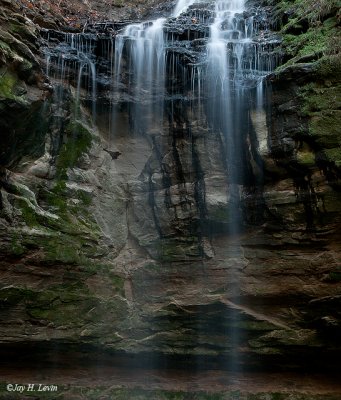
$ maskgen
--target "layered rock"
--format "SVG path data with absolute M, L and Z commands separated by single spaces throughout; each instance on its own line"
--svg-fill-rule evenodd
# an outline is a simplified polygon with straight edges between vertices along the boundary
M 266 109 L 247 106 L 243 123 L 241 175 L 234 182 L 229 179 L 223 135 L 200 118 L 195 100 L 178 93 L 191 86 L 179 76 L 189 65 L 199 62 L 206 44 L 212 5 L 204 3 L 193 7 L 178 20 L 169 19 L 164 30 L 177 38 L 168 52 L 177 60 L 179 67 L 168 80 L 164 123 L 137 135 L 128 111 L 146 97 L 145 93 L 130 93 L 128 89 L 129 68 L 125 70 L 120 96 L 112 98 L 112 71 L 108 55 L 113 52 L 113 37 L 123 25 L 90 25 L 77 39 L 90 49 L 82 63 L 70 45 L 72 38 L 69 34 L 50 30 L 40 33 L 30 19 L 17 16 L 3 21 L 7 30 L 1 33 L 1 131 L 5 133 L 1 154 L 1 290 L 1 340 L 3 344 L 24 342 L 41 343 L 88 344 L 118 352 L 179 357 L 180 362 L 207 360 L 222 367 L 254 368 L 260 365 L 334 367 L 339 356 L 337 337 L 340 331 L 339 303 L 340 299 L 338 160 L 337 104 L 329 100 L 338 94 L 339 76 L 338 55 L 332 54 L 312 62 L 295 62 L 267 78 Z M 261 27 L 257 40 L 266 44 L 277 39 L 264 23 L 264 10 L 254 16 Z M 227 211 L 232 202 L 238 203 L 241 230 L 231 233 L 230 227 L 236 217 Z M 96 68 L 96 114 L 94 108 L 92 66 Z M 108 114 L 115 107 L 116 130 L 112 131 Z M 199 8 L 205 16 L 202 22 L 192 21 Z M 149 126 L 149 114 L 141 116 L 141 126 Z M 87 65 L 87 71 L 79 75 L 80 65 Z M 39 42 L 45 53 L 37 56 Z M 4 11 L 9 3 L 2 2 Z

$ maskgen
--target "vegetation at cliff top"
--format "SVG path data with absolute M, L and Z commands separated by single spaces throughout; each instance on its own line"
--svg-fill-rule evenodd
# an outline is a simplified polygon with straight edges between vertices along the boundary
M 280 32 L 283 36 L 283 47 L 289 64 L 299 61 L 300 58 L 308 56 L 318 58 L 324 55 L 340 54 L 341 46 L 341 39 L 340 30 L 341 14 L 340 12 L 341 0 L 297 0 L 293 2 L 283 0 L 275 5 L 275 15 L 283 21 L 285 21 L 284 16 L 287 16 L 287 21 L 283 23 Z

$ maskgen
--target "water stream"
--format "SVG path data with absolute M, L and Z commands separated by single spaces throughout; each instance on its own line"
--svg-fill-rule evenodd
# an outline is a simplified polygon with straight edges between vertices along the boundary
M 264 25 L 260 24 L 254 13 L 247 12 L 244 0 L 219 0 L 212 2 L 189 0 L 179 0 L 169 17 L 127 25 L 114 33 L 95 34 L 85 32 L 78 34 L 64 34 L 64 44 L 46 51 L 47 73 L 63 83 L 67 80 L 76 88 L 76 118 L 80 118 L 78 104 L 85 99 L 87 107 L 91 112 L 94 126 L 98 117 L 98 98 L 102 96 L 109 103 L 104 114 L 109 131 L 108 143 L 115 145 L 116 138 L 128 135 L 134 137 L 149 137 L 156 132 L 161 136 L 173 137 L 173 154 L 177 151 L 174 137 L 186 134 L 189 143 L 195 129 L 205 129 L 207 134 L 215 134 L 221 138 L 221 152 L 224 157 L 227 205 L 226 214 L 228 239 L 225 245 L 231 266 L 230 281 L 230 297 L 239 298 L 238 282 L 233 270 L 241 265 L 243 257 L 241 253 L 238 238 L 243 222 L 243 212 L 241 204 L 242 191 L 246 178 L 249 127 L 251 110 L 261 113 L 263 104 L 263 81 L 276 65 L 277 60 L 273 50 L 275 44 L 265 40 Z M 183 177 L 179 177 L 185 193 L 187 183 L 194 181 L 195 191 L 201 221 L 205 224 L 205 207 L 200 205 L 205 202 L 205 181 L 200 171 L 194 171 L 198 175 L 186 183 Z M 230 323 L 226 336 L 231 343 L 227 346 L 233 354 L 233 348 L 238 348 L 238 312 L 232 310 L 228 319 Z M 227 367 L 235 370 L 238 362 L 235 356 Z M 188 157 L 192 166 L 197 162 L 193 151 Z

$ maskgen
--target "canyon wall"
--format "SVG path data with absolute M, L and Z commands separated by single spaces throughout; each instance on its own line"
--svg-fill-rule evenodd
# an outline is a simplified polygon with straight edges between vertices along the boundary
M 177 74 L 169 75 L 168 92 L 171 99 L 165 103 L 163 126 L 155 126 L 139 135 L 128 115 L 132 106 L 144 100 L 145 93 L 130 93 L 127 87 L 122 86 L 120 98 L 111 98 L 109 66 L 105 62 L 105 53 L 112 43 L 111 35 L 127 23 L 126 19 L 154 17 L 169 12 L 170 5 L 132 1 L 123 7 L 116 1 L 111 8 L 115 22 L 103 31 L 106 5 L 95 1 L 90 18 L 80 21 L 68 12 L 59 14 L 46 2 L 33 6 L 1 0 L 0 61 L 0 114 L 1 134 L 0 157 L 0 269 L 0 341 L 3 349 L 19 346 L 88 346 L 100 351 L 156 357 L 193 363 L 203 361 L 226 368 L 232 358 L 239 368 L 295 368 L 332 369 L 338 366 L 340 325 L 340 138 L 338 125 L 340 110 L 340 17 L 336 3 L 325 9 L 304 13 L 303 2 L 249 2 L 249 11 L 256 16 L 260 28 L 257 40 L 276 43 L 275 51 L 284 64 L 266 78 L 263 107 L 246 108 L 243 119 L 242 162 L 232 183 L 227 169 L 224 137 L 200 117 L 188 95 L 180 96 L 170 88 L 182 84 Z M 92 35 L 96 64 L 101 72 L 96 75 L 96 122 L 92 116 L 93 93 L 77 82 L 77 73 L 70 67 L 61 80 L 57 63 L 48 63 L 46 47 L 52 59 L 69 34 L 83 31 L 85 40 Z M 185 40 L 190 37 L 198 47 L 208 28 L 188 16 L 168 27 Z M 196 50 L 188 50 L 175 51 L 181 66 L 192 62 Z M 238 216 L 227 211 L 232 202 L 237 203 Z M 240 229 L 231 233 L 234 218 L 239 218 Z M 143 114 L 138 126 L 147 124 L 149 114 Z M 115 121 L 107 122 L 115 104 Z M 209 9 L 209 1 L 195 7 Z M 66 48 L 63 59 L 71 55 Z

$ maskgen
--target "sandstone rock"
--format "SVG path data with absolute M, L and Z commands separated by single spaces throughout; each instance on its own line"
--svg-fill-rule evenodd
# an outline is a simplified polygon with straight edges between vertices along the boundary
M 234 175 L 226 166 L 228 143 L 218 129 L 212 129 L 187 94 L 172 93 L 169 83 L 163 124 L 150 123 L 151 116 L 147 112 L 140 118 L 142 133 L 137 133 L 128 111 L 140 100 L 148 104 L 148 93 L 128 92 L 129 65 L 125 59 L 121 91 L 116 97 L 109 94 L 112 66 L 105 60 L 103 48 L 110 48 L 113 38 L 106 33 L 100 39 L 90 31 L 104 28 L 90 23 L 81 39 L 97 50 L 93 56 L 101 76 L 98 80 L 96 126 L 94 122 L 92 94 L 85 82 L 91 77 L 91 63 L 84 58 L 88 71 L 78 79 L 77 58 L 68 44 L 58 47 L 69 36 L 60 32 L 52 32 L 47 55 L 58 60 L 60 49 L 71 64 L 56 63 L 47 82 L 34 51 L 39 42 L 28 45 L 38 34 L 27 20 L 13 16 L 25 27 L 23 37 L 1 32 L 1 72 L 11 65 L 0 88 L 0 119 L 4 132 L 1 155 L 0 237 L 0 299 L 4 309 L 0 335 L 3 343 L 44 342 L 93 345 L 118 352 L 203 357 L 221 357 L 225 360 L 237 353 L 245 365 L 258 366 L 267 361 L 278 368 L 288 359 L 292 366 L 302 365 L 304 359 L 316 364 L 324 350 L 334 366 L 340 355 L 335 338 L 339 331 L 339 223 L 340 199 L 338 193 L 337 108 L 326 114 L 326 104 L 321 109 L 301 95 L 312 90 L 318 99 L 325 98 L 312 83 L 318 77 L 325 86 L 336 84 L 336 63 L 323 67 L 322 61 L 289 66 L 269 77 L 267 83 L 271 88 L 267 112 L 250 108 L 243 119 L 243 151 Z M 190 16 L 194 9 L 179 22 L 170 20 L 166 28 L 181 40 L 199 35 L 189 50 L 184 43 L 171 49 L 184 70 L 197 61 L 206 44 L 207 23 L 194 28 Z M 137 17 L 157 14 L 164 5 L 138 3 Z M 130 6 L 112 8 L 112 16 L 130 17 L 135 13 Z M 109 113 L 117 118 L 115 130 L 111 128 L 103 116 Z M 183 91 L 184 83 L 174 74 L 174 86 Z M 101 11 L 104 4 L 89 2 L 88 6 Z M 210 4 L 196 4 L 199 9 L 207 7 L 207 18 L 211 15 Z M 58 75 L 66 64 L 69 70 L 62 80 Z M 60 21 L 47 21 L 48 26 L 59 26 Z

